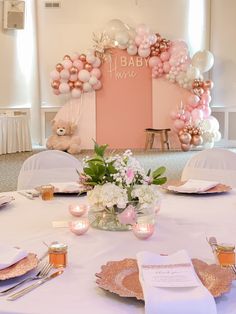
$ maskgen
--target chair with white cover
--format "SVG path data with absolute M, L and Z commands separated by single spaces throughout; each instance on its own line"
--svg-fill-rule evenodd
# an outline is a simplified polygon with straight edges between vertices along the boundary
M 48 150 L 36 154 L 26 159 L 21 168 L 18 178 L 17 190 L 21 190 L 34 188 L 41 185 L 48 184 L 54 182 L 69 182 L 78 181 L 79 176 L 78 174 L 82 169 L 82 165 L 80 161 L 73 156 L 67 153 L 61 151 L 55 150 Z
M 182 172 L 181 181 L 185 181 L 189 179 L 196 179 L 203 180 L 216 181 L 223 184 L 229 185 L 232 187 L 236 187 L 236 153 L 226 149 L 220 148 L 213 148 L 211 149 L 203 150 L 192 157 L 186 164 Z

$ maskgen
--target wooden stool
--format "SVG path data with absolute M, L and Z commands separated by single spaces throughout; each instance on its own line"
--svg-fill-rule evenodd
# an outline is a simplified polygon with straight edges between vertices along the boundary
M 150 149 L 153 147 L 153 143 L 154 141 L 155 135 L 159 135 L 160 137 L 161 150 L 164 151 L 164 146 L 165 144 L 168 150 L 170 149 L 168 134 L 169 130 L 170 131 L 172 130 L 168 128 L 166 129 L 157 129 L 147 128 L 146 130 L 145 128 L 146 136 L 145 150 Z

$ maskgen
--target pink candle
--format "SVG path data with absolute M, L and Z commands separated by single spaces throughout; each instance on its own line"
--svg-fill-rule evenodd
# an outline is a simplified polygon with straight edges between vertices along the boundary
M 148 223 L 135 223 L 137 224 L 133 225 L 133 232 L 136 237 L 140 239 L 146 239 L 150 237 L 153 234 L 154 230 L 154 224 Z
M 84 217 L 85 218 L 81 218 L 77 220 L 69 222 L 69 227 L 71 231 L 77 235 L 81 235 L 85 233 L 86 233 L 89 228 L 89 223 L 88 219 Z
M 86 213 L 87 209 L 88 208 L 86 204 L 70 204 L 69 206 L 69 210 L 72 215 L 75 216 L 79 217 Z

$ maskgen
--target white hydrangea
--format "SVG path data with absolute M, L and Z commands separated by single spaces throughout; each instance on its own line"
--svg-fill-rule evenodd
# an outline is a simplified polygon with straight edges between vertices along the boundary
M 95 207 L 97 210 L 106 208 L 113 208 L 111 207 L 116 206 L 119 208 L 124 209 L 126 206 L 128 201 L 128 197 L 126 189 L 124 189 L 118 186 L 113 183 L 106 183 L 103 185 L 96 185 L 93 190 L 88 192 L 87 194 L 88 196 L 88 200 L 91 206 L 91 207 Z
M 159 197 L 159 193 L 158 193 L 157 189 L 150 185 L 135 185 L 134 188 L 131 193 L 132 198 L 138 198 L 139 202 L 142 207 L 142 205 L 146 206 L 155 204 Z

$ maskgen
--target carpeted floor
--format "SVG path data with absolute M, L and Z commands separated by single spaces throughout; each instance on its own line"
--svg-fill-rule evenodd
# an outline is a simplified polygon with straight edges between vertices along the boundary
M 181 152 L 173 151 L 167 152 L 163 152 L 152 150 L 154 151 L 143 152 L 145 151 L 134 151 L 133 153 L 135 157 L 139 160 L 143 167 L 147 170 L 156 168 L 161 165 L 165 166 L 167 170 L 166 175 L 168 179 L 179 179 L 181 175 L 182 170 L 185 164 L 190 157 L 197 153 L 197 151 Z M 16 190 L 17 186 L 17 179 L 22 165 L 25 160 L 32 155 L 39 152 L 44 149 L 35 149 L 31 152 L 17 153 L 2 155 L 0 155 L 0 192 Z M 90 151 L 85 151 L 78 155 L 74 156 L 81 160 L 85 156 L 90 155 L 94 152 Z

